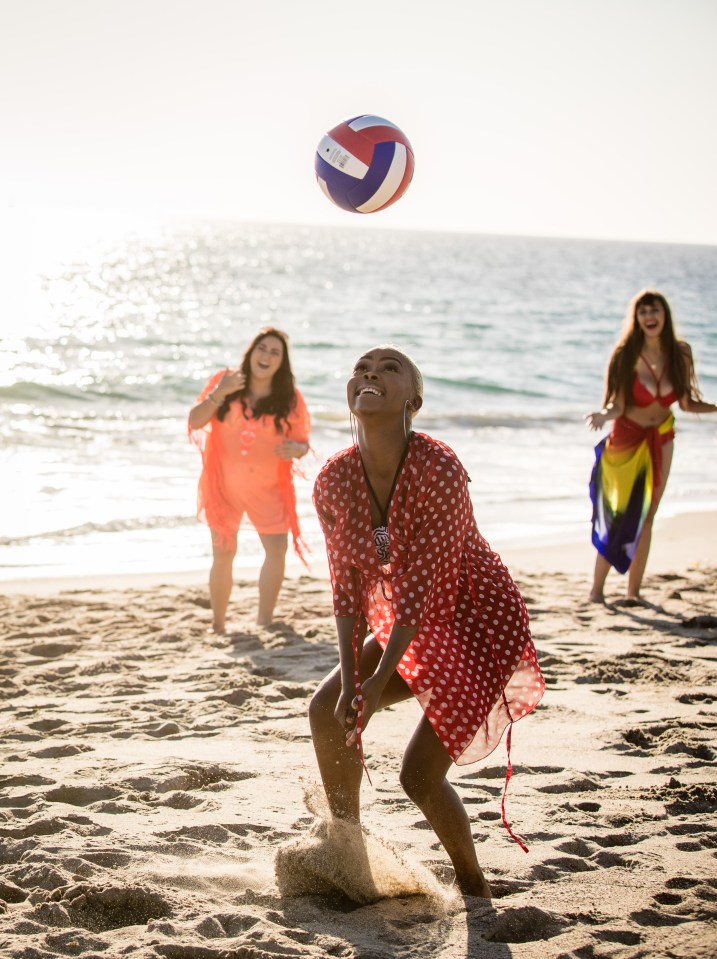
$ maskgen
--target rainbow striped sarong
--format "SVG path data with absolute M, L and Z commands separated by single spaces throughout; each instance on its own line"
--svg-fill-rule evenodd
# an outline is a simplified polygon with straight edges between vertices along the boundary
M 656 489 L 660 485 L 661 473 L 662 446 L 674 437 L 674 417 L 671 413 L 658 427 L 643 427 L 623 415 L 615 420 L 612 432 L 595 447 L 595 461 L 590 480 L 590 495 L 593 507 L 592 524 L 592 543 L 601 555 L 621 574 L 628 571 Z

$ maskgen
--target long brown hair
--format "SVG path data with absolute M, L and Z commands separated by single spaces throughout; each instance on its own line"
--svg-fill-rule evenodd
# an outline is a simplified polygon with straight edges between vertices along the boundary
M 645 337 L 637 319 L 637 310 L 641 305 L 652 306 L 657 302 L 664 308 L 665 322 L 660 337 L 660 344 L 666 358 L 666 371 L 678 400 L 686 394 L 695 401 L 701 398 L 688 345 L 676 338 L 670 306 L 664 295 L 655 290 L 646 289 L 639 292 L 629 304 L 622 336 L 613 350 L 608 367 L 604 400 L 605 407 L 621 393 L 623 397 L 626 410 L 634 405 L 633 388 L 635 368 L 644 346 Z M 688 375 L 686 359 L 690 359 Z
M 245 412 L 248 407 L 247 398 L 250 392 L 251 355 L 260 342 L 272 335 L 280 340 L 283 346 L 281 364 L 273 376 L 270 395 L 259 400 L 254 407 L 252 415 L 255 419 L 265 415 L 273 415 L 277 431 L 281 432 L 282 420 L 288 423 L 288 417 L 296 404 L 295 381 L 290 362 L 288 348 L 288 337 L 284 332 L 272 327 L 264 327 L 255 337 L 245 351 L 240 364 L 240 369 L 246 378 L 244 388 L 226 396 L 217 413 L 217 419 L 223 421 L 233 400 L 239 399 Z

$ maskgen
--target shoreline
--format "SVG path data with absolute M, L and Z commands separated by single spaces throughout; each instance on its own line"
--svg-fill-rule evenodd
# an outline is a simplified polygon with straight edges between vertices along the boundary
M 708 546 L 717 542 L 717 511 L 684 512 L 673 516 L 657 517 L 645 580 L 649 582 L 650 576 L 712 564 L 717 558 L 717 550 Z M 156 571 L 26 577 L 0 582 L 0 595 L 33 595 L 44 596 L 70 591 L 139 589 L 170 585 L 178 587 L 202 587 L 207 585 L 209 564 L 205 568 L 177 571 Z M 589 541 L 589 529 L 586 523 L 586 537 L 582 540 L 573 539 L 546 543 L 541 545 L 491 544 L 518 580 L 521 574 L 550 573 L 582 575 L 589 584 L 594 564 L 595 552 Z M 295 580 L 303 577 L 328 583 L 328 567 L 323 553 L 312 556 L 311 572 L 288 557 L 286 579 Z M 256 579 L 244 567 L 235 571 L 235 584 L 251 586 Z M 608 581 L 608 592 L 616 592 L 623 577 L 612 575 Z

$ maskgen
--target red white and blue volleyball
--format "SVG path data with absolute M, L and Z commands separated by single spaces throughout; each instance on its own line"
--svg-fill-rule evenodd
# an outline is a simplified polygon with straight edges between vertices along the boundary
M 396 202 L 405 192 L 411 181 L 414 169 L 414 155 L 409 140 L 399 127 L 387 120 L 373 115 L 361 115 L 341 122 L 326 133 L 318 145 L 315 160 L 315 170 L 318 183 L 325 194 L 334 204 L 347 211 L 366 214 L 384 209 Z

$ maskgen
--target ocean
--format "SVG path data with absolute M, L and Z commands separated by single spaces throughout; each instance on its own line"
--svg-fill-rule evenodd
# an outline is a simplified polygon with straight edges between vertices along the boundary
M 208 569 L 210 554 L 208 530 L 194 519 L 199 456 L 186 437 L 186 415 L 203 383 L 214 370 L 235 364 L 259 328 L 270 323 L 289 333 L 294 374 L 313 416 L 312 454 L 302 461 L 306 476 L 298 482 L 299 516 L 314 556 L 323 563 L 324 547 L 311 502 L 312 479 L 328 455 L 351 444 L 344 383 L 358 354 L 379 343 L 394 342 L 414 356 L 425 377 L 424 406 L 414 426 L 451 444 L 469 470 L 477 523 L 494 548 L 584 540 L 589 550 L 588 480 L 597 436 L 583 424 L 584 413 L 601 407 L 605 367 L 630 298 L 642 287 L 658 287 L 671 303 L 679 334 L 693 346 L 703 395 L 717 401 L 717 247 L 217 222 L 171 226 L 62 250 L 23 272 L 21 299 L 0 304 L 0 428 L 3 489 L 0 537 L 0 580 Z M 678 413 L 676 454 L 661 514 L 717 509 L 717 418 Z M 249 526 L 240 533 L 237 575 L 254 576 L 260 557 L 259 539 Z

